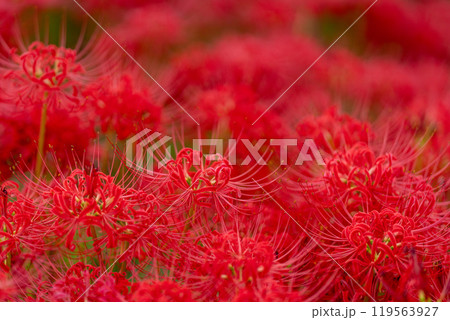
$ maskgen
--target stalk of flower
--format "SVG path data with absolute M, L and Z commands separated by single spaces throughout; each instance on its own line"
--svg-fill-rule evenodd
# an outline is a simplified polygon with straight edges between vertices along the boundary
M 42 166 L 42 159 L 44 156 L 45 134 L 46 130 L 47 116 L 47 103 L 42 104 L 41 115 L 39 134 L 38 143 L 38 148 L 36 160 L 35 175 L 38 176 L 41 174 Z
M 26 112 L 40 114 L 40 119 L 37 136 L 35 137 L 37 144 L 37 151 L 34 166 L 35 175 L 39 177 L 42 172 L 42 165 L 48 150 L 47 144 L 49 131 L 47 126 L 54 121 L 48 117 L 54 117 L 56 112 L 64 111 L 68 117 L 70 113 L 77 112 L 85 107 L 88 98 L 93 92 L 84 92 L 88 85 L 97 80 L 100 74 L 106 75 L 103 71 L 108 69 L 110 64 L 114 59 L 114 55 L 104 61 L 100 66 L 93 68 L 92 64 L 98 59 L 104 58 L 110 48 L 100 38 L 96 46 L 90 46 L 88 54 L 77 46 L 81 54 L 77 56 L 77 50 L 44 43 L 37 41 L 32 43 L 20 54 L 16 48 L 10 49 L 3 39 L 1 39 L 2 44 L 8 55 L 0 57 L 0 70 L 3 83 L 8 89 L 2 92 L 1 100 L 13 105 L 17 109 L 22 109 Z M 60 43 L 65 44 L 64 36 Z M 85 64 L 90 69 L 85 69 Z

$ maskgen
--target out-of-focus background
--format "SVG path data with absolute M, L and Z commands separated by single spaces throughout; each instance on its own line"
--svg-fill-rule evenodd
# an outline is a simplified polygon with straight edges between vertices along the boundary
M 174 126 L 188 136 L 197 126 L 190 117 L 196 119 L 204 133 L 217 132 L 223 136 L 242 135 L 255 138 L 267 135 L 266 128 L 270 127 L 270 137 L 297 135 L 299 131 L 298 126 L 308 116 L 317 116 L 334 107 L 341 112 L 375 123 L 389 119 L 400 119 L 406 130 L 420 137 L 433 135 L 431 148 L 440 151 L 442 141 L 448 141 L 450 100 L 449 79 L 450 35 L 450 2 L 441 0 L 339 0 L 213 0 L 209 1 L 189 0 L 148 1 L 134 0 L 97 0 L 83 1 L 61 0 L 7 1 L 0 2 L 0 30 L 2 37 L 2 71 L 4 79 L 13 47 L 20 57 L 34 41 L 76 49 L 84 77 L 78 89 L 86 99 L 81 108 L 49 108 L 46 128 L 44 149 L 53 153 L 63 162 L 68 151 L 82 153 L 91 148 L 95 139 L 107 137 L 120 143 L 143 128 L 149 128 L 171 133 Z M 0 113 L 0 170 L 3 177 L 10 176 L 11 159 L 19 157 L 33 166 L 39 137 L 40 111 L 8 101 L 2 93 Z M 361 17 L 317 63 L 253 125 L 254 121 L 360 16 Z M 131 55 L 138 61 L 159 84 L 148 77 L 88 16 L 81 6 Z M 171 95 L 172 99 L 161 89 L 160 85 Z M 189 117 L 177 104 L 184 107 Z M 1 87 L 6 92 L 7 83 Z

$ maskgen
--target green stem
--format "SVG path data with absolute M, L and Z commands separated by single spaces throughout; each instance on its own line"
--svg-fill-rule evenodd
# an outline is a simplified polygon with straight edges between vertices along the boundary
M 95 242 L 98 237 L 97 234 L 94 224 L 90 226 L 92 237 L 94 249 L 98 257 L 99 262 L 99 266 L 102 267 L 103 267 L 103 262 L 101 250 L 100 248 L 95 247 Z
M 125 252 L 128 248 L 128 243 L 122 242 L 120 246 L 120 254 L 119 256 Z M 125 273 L 127 269 L 127 264 L 126 260 L 124 261 L 123 261 L 120 267 L 120 272 Z
M 42 168 L 44 154 L 45 134 L 46 130 L 47 114 L 47 103 L 44 103 L 42 107 L 41 114 L 40 127 L 38 145 L 38 151 L 36 161 L 35 174 L 37 178 L 40 175 Z
M 11 252 L 8 252 L 6 255 L 4 262 L 5 265 L 9 270 L 11 266 L 12 255 L 11 257 Z M 7 229 L 5 225 L 3 228 L 3 232 L 7 233 L 8 230 Z M 2 241 L 6 238 L 2 237 L 4 238 L 0 239 Z
M 6 256 L 5 263 L 7 268 L 10 269 L 11 267 L 12 261 L 12 257 L 11 252 L 8 252 Z

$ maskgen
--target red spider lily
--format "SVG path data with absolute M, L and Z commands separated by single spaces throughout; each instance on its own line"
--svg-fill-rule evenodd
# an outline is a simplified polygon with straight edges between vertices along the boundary
M 190 290 L 175 282 L 167 281 L 155 281 L 151 282 L 140 282 L 133 285 L 131 292 L 130 301 L 143 302 L 183 302 L 192 301 L 192 293 Z
M 391 154 L 382 155 L 376 158 L 373 151 L 366 145 L 359 143 L 348 150 L 344 152 L 338 152 L 327 162 L 327 169 L 323 174 L 323 178 L 326 184 L 327 192 L 335 199 L 349 205 L 346 209 L 350 212 L 355 212 L 363 210 L 367 208 L 379 209 L 380 206 L 399 205 L 404 201 L 407 201 L 406 193 L 414 190 L 417 193 L 427 189 L 426 183 L 423 183 L 412 175 L 405 172 L 412 167 L 405 165 Z M 404 181 L 404 184 L 399 183 L 398 181 Z M 325 198 L 326 202 L 330 199 Z
M 165 167 L 168 173 L 166 181 L 163 185 L 164 195 L 163 201 L 170 203 L 177 200 L 176 206 L 182 205 L 195 210 L 196 205 L 200 208 L 210 208 L 214 206 L 219 215 L 217 218 L 223 216 L 224 210 L 234 208 L 234 198 L 239 198 L 241 194 L 238 185 L 231 180 L 231 174 L 232 168 L 228 161 L 219 155 L 217 160 L 212 160 L 204 159 L 202 153 L 188 148 L 184 148 L 178 153 L 176 159 L 169 161 Z
M 212 158 L 208 158 L 198 151 L 188 148 L 184 148 L 178 152 L 177 157 L 173 160 L 168 161 L 164 168 L 167 173 L 160 173 L 161 177 L 148 180 L 154 185 L 161 185 L 156 192 L 161 196 L 161 201 L 167 207 L 177 209 L 187 218 L 187 223 L 204 221 L 197 219 L 207 219 L 212 218 L 223 223 L 226 215 L 231 216 L 238 212 L 242 213 L 248 210 L 247 206 L 252 202 L 256 201 L 262 196 L 253 192 L 260 188 L 251 178 L 256 176 L 252 173 L 232 176 L 233 169 L 228 160 L 217 154 Z M 259 183 L 265 185 L 271 183 L 263 179 Z
M 169 5 L 161 3 L 153 3 L 146 6 L 135 9 L 128 12 L 123 20 L 115 29 L 112 33 L 116 36 L 119 41 L 127 46 L 127 48 L 140 54 L 151 52 L 152 56 L 157 58 L 164 59 L 164 54 L 167 54 L 175 45 L 179 44 L 185 40 L 185 23 L 177 12 L 173 10 Z M 126 31 L 131 29 L 136 31 L 132 33 Z
M 26 254 L 31 256 L 41 253 L 46 247 L 43 237 L 48 227 L 47 221 L 42 217 L 42 209 L 36 206 L 31 199 L 28 199 L 19 192 L 15 183 L 7 182 L 2 185 L 2 216 L 0 216 L 0 261 L 6 261 L 5 265 L 0 263 L 0 267 L 8 271 L 14 261 L 14 259 L 22 254 Z
M 261 237 L 254 235 L 250 237 L 241 237 L 233 231 L 223 233 L 213 232 L 200 237 L 195 243 L 194 247 L 187 246 L 185 254 L 188 258 L 189 270 L 194 273 L 188 277 L 191 287 L 201 291 L 203 299 L 207 301 L 211 300 L 226 301 L 237 299 L 255 299 L 259 296 L 270 296 L 271 292 L 275 297 L 279 286 L 288 288 L 293 285 L 293 281 L 299 281 L 301 273 L 296 270 L 307 261 L 306 257 L 292 249 L 283 250 L 282 245 L 286 239 L 284 234 L 277 239 Z M 289 291 L 273 299 L 287 299 L 290 295 Z M 290 277 L 286 273 L 287 268 L 293 272 Z M 300 242 L 295 241 L 291 244 Z
M 0 302 L 9 301 L 16 295 L 17 291 L 16 285 L 9 278 L 7 273 L 1 270 L 0 271 Z
M 160 209 L 161 205 L 151 194 L 125 186 L 120 186 L 115 182 L 115 178 L 100 172 L 95 169 L 85 170 L 76 169 L 58 185 L 52 188 L 44 187 L 44 193 L 50 207 L 49 215 L 53 221 L 52 227 L 49 231 L 47 238 L 54 243 L 64 242 L 64 247 L 70 251 L 53 257 L 55 261 L 66 256 L 83 256 L 88 257 L 102 266 L 114 263 L 122 264 L 122 268 L 138 268 L 131 261 L 136 258 L 140 263 L 140 267 L 158 260 L 160 262 L 170 258 L 166 255 L 168 250 L 174 248 L 179 239 L 178 233 L 170 231 L 173 227 Z
M 339 257 L 339 261 L 345 261 L 345 265 L 350 273 L 362 277 L 367 274 L 367 279 L 362 283 L 369 292 L 376 291 L 370 286 L 375 283 L 371 277 L 374 274 L 392 273 L 400 275 L 408 262 L 409 253 L 412 248 L 417 246 L 419 239 L 413 233 L 415 226 L 414 221 L 390 209 L 385 209 L 380 212 L 374 211 L 367 213 L 358 213 L 353 217 L 351 225 L 346 227 L 343 231 L 343 235 L 351 245 L 352 249 L 342 247 L 342 254 L 347 256 L 341 256 L 340 248 L 336 248 L 334 256 Z
M 434 281 L 443 283 L 446 276 L 448 265 L 436 268 L 436 262 L 443 261 L 448 245 L 443 245 L 434 239 L 447 236 L 447 232 L 438 227 L 431 230 L 425 230 L 418 225 L 425 224 L 425 220 L 409 218 L 391 209 L 385 209 L 380 212 L 374 211 L 367 213 L 360 212 L 354 215 L 351 224 L 343 228 L 337 223 L 323 224 L 322 233 L 315 232 L 314 236 L 323 239 L 325 250 L 346 271 L 339 276 L 347 281 L 343 288 L 336 290 L 337 295 L 341 289 L 347 295 L 347 299 L 365 300 L 375 297 L 381 301 L 412 299 L 417 300 L 421 299 L 418 291 L 408 290 L 409 297 L 397 295 L 394 288 L 410 281 L 410 264 L 417 256 L 422 262 L 421 270 L 425 273 L 433 274 L 432 281 L 428 276 L 424 284 L 419 286 L 422 291 L 421 295 L 435 299 L 439 296 Z M 330 264 L 326 268 L 337 269 L 337 265 Z M 340 230 L 341 234 L 334 234 Z
M 2 61 L 3 67 L 9 70 L 3 73 L 3 77 L 9 80 L 12 87 L 7 91 L 14 94 L 10 96 L 14 101 L 16 105 L 28 106 L 37 104 L 41 106 L 45 104 L 56 108 L 61 107 L 70 108 L 83 106 L 84 102 L 81 95 L 82 77 L 85 72 L 81 64 L 76 61 L 76 51 L 63 48 L 59 48 L 53 45 L 47 46 L 40 42 L 34 42 L 28 47 L 28 51 L 19 56 L 13 48 L 11 61 Z
M 203 91 L 199 94 L 197 104 L 200 111 L 199 120 L 207 129 L 220 128 L 225 128 L 221 134 L 235 135 L 242 138 L 257 139 L 261 138 L 264 134 L 265 129 L 269 126 L 272 128 L 271 137 L 274 138 L 289 136 L 289 131 L 284 124 L 283 119 L 277 114 L 270 112 L 267 118 L 263 118 L 254 125 L 253 124 L 266 108 L 257 99 L 257 95 L 253 92 L 251 88 L 245 85 L 225 85 Z
M 67 302 L 72 301 L 99 301 L 109 302 L 116 301 L 124 301 L 128 294 L 128 289 L 129 283 L 123 274 L 117 273 L 109 273 L 103 276 L 100 268 L 84 264 L 80 262 L 69 268 L 64 276 L 55 282 L 51 290 L 49 298 L 53 301 L 63 301 Z
M 68 49 L 63 46 L 47 45 L 37 40 L 25 49 L 22 41 L 18 41 L 23 52 L 19 55 L 16 48 L 10 49 L 4 40 L 0 38 L 3 48 L 7 53 L 8 57 L 0 56 L 0 77 L 5 90 L 0 91 L 0 101 L 10 105 L 6 120 L 23 117 L 28 118 L 31 113 L 38 113 L 40 116 L 33 115 L 29 121 L 38 125 L 38 133 L 31 136 L 38 144 L 38 151 L 34 165 L 36 174 L 40 174 L 44 157 L 47 150 L 46 137 L 49 133 L 47 127 L 49 117 L 53 120 L 61 115 L 57 110 L 65 110 L 66 114 L 69 110 L 80 109 L 85 105 L 86 97 L 82 92 L 87 83 L 95 79 L 97 72 L 108 70 L 102 68 L 109 64 L 108 59 L 98 68 L 85 69 L 83 65 L 90 66 L 89 55 L 82 51 L 78 55 L 76 50 Z M 104 46 L 100 50 L 88 44 L 84 50 L 92 50 L 91 54 L 95 51 L 98 58 L 104 58 L 109 46 Z M 17 115 L 17 107 L 23 107 L 23 115 Z M 30 139 L 30 136 L 25 136 L 25 139 Z M 63 45 L 66 39 L 62 38 Z M 77 144 L 71 139 L 73 144 Z
M 75 249 L 73 242 L 74 237 L 76 233 L 84 231 L 89 236 L 94 236 L 90 233 L 95 230 L 95 226 L 101 229 L 106 235 L 106 242 L 109 247 L 116 247 L 118 238 L 115 230 L 121 227 L 120 220 L 126 217 L 124 213 L 126 209 L 127 204 L 123 196 L 123 190 L 115 184 L 113 178 L 93 169 L 89 175 L 86 171 L 77 169 L 73 172 L 63 181 L 61 185 L 49 190 L 46 196 L 51 199 L 52 213 L 57 219 L 55 223 L 55 232 L 58 237 L 64 237 L 66 247 L 71 250 Z
M 105 79 L 94 83 L 85 90 L 85 94 L 89 96 L 89 106 L 93 105 L 91 111 L 99 119 L 101 130 L 106 133 L 114 132 L 119 140 L 123 140 L 130 137 L 134 133 L 146 127 L 157 128 L 159 124 L 161 115 L 161 111 L 159 107 L 153 103 L 147 90 L 141 90 L 137 88 L 132 78 L 127 74 L 115 80 Z
M 1 176 L 7 179 L 12 173 L 12 169 L 17 162 L 32 167 L 36 157 L 36 140 L 39 136 L 40 126 L 41 110 L 34 108 L 30 110 L 18 110 L 10 106 L 4 108 L 0 113 L 0 142 L 2 146 L 0 150 L 0 157 L 1 161 L 0 168 Z M 95 124 L 92 119 L 87 118 L 83 112 L 79 111 L 68 113 L 65 110 L 56 109 L 47 111 L 47 118 L 44 150 L 48 151 L 53 156 L 57 158 L 61 167 L 67 166 L 70 162 L 74 154 L 81 157 L 84 151 L 89 147 L 90 143 L 95 136 Z M 40 158 L 48 159 L 48 155 L 44 154 L 37 155 Z M 71 128 L 70 132 L 67 128 Z
M 255 37 L 228 37 L 223 39 L 211 49 L 195 48 L 177 58 L 174 63 L 173 78 L 180 92 L 176 91 L 175 97 L 184 97 L 183 93 L 191 92 L 185 100 L 195 102 L 198 94 L 204 90 L 208 90 L 226 85 L 237 86 L 242 85 L 247 86 L 261 98 L 268 101 L 267 107 L 277 96 L 298 77 L 298 73 L 303 71 L 321 52 L 314 42 L 300 37 L 282 36 L 273 36 L 272 41 L 273 46 L 267 47 L 268 40 Z M 288 63 L 295 60 L 295 64 Z
M 150 211 L 130 209 L 128 219 L 124 221 L 124 225 L 117 229 L 117 237 L 121 247 L 124 248 L 120 261 L 123 261 L 130 257 L 137 259 L 143 266 L 146 262 L 159 261 L 163 261 L 171 258 L 167 251 L 176 249 L 180 237 L 176 231 L 176 226 L 169 222 L 169 218 L 165 216 L 165 213 L 161 211 Z
M 260 242 L 255 242 L 250 239 L 240 239 L 233 233 L 223 234 L 213 233 L 199 239 L 199 249 L 202 253 L 197 259 L 198 261 L 192 270 L 195 270 L 203 288 L 201 291 L 206 295 L 205 300 L 216 299 L 222 301 L 226 301 L 232 298 L 240 288 L 256 286 L 269 274 L 274 260 L 275 259 L 273 250 L 268 243 Z
M 203 156 L 201 152 L 196 152 L 191 149 L 183 149 L 178 154 L 176 159 L 168 162 L 166 167 L 169 172 L 169 176 L 175 187 L 192 190 L 192 194 L 199 194 L 194 200 L 195 203 L 200 205 L 202 204 L 201 199 L 205 198 L 205 194 L 213 191 L 217 192 L 225 188 L 231 191 L 236 191 L 229 187 L 226 188 L 230 180 L 231 172 L 231 166 L 226 159 L 218 159 L 218 161 L 213 161 L 207 160 L 203 167 Z M 195 171 L 191 170 L 192 166 L 193 167 L 198 170 Z
M 383 277 L 389 274 L 389 279 L 400 279 L 407 268 L 413 252 L 420 258 L 428 272 L 434 272 L 433 262 L 442 261 L 449 244 L 440 244 L 436 239 L 448 237 L 448 232 L 443 227 L 447 220 L 436 207 L 436 196 L 431 187 L 420 176 L 407 172 L 408 165 L 388 154 L 376 158 L 372 150 L 363 144 L 357 144 L 343 153 L 338 151 L 327 164 L 327 171 L 323 173 L 324 191 L 309 189 L 308 197 L 316 207 L 318 214 L 318 226 L 314 227 L 313 236 L 324 240 L 325 249 L 352 277 L 348 282 L 356 281 L 365 289 L 349 284 L 340 289 L 347 295 L 345 299 L 361 299 L 374 297 L 381 300 L 390 300 L 393 293 L 383 286 Z M 446 272 L 442 270 L 436 273 L 437 278 L 442 277 Z M 431 291 L 423 294 L 437 295 Z
M 312 138 L 320 150 L 329 153 L 343 149 L 350 148 L 358 142 L 369 144 L 369 139 L 373 134 L 371 129 L 369 123 L 360 122 L 348 115 L 343 115 L 339 114 L 336 106 L 328 109 L 325 113 L 318 117 L 307 117 L 300 122 L 297 127 L 297 132 L 300 137 Z
M 445 300 L 447 280 L 445 275 L 439 277 L 433 274 L 434 281 L 429 281 L 430 275 L 429 270 L 423 267 L 413 249 L 409 263 L 404 270 L 403 269 L 399 282 L 392 279 L 396 279 L 395 274 L 388 273 L 388 272 L 380 274 L 380 279 L 383 286 L 386 287 L 386 291 L 393 296 L 393 300 L 398 301 L 431 301 L 429 300 L 440 301 Z M 441 266 L 435 269 L 442 268 Z

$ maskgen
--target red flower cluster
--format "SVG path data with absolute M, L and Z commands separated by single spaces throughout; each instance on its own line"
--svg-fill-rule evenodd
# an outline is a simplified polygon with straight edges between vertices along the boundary
M 441 0 L 415 1 L 399 0 L 379 1 L 331 48 L 327 48 L 373 1 L 288 0 L 212 1 L 89 1 L 85 9 L 95 17 L 101 10 L 104 38 L 85 25 L 85 13 L 76 6 L 69 10 L 62 0 L 30 1 L 0 6 L 0 301 L 449 301 L 450 289 L 449 169 L 450 150 L 449 3 Z M 40 26 L 21 25 L 29 17 L 31 5 L 39 7 L 39 13 L 68 14 L 67 26 L 50 26 L 50 33 L 42 39 Z M 320 163 L 306 160 L 300 165 L 295 163 L 304 140 L 313 141 L 324 160 Z M 192 139 L 200 138 L 227 140 L 223 154 L 213 148 L 196 150 Z M 144 151 L 161 133 L 172 138 L 170 148 Z M 135 166 L 129 161 L 130 141 L 137 144 Z M 145 167 L 152 159 L 159 164 L 154 169 Z M 62 29 L 59 41 L 54 40 L 55 29 Z M 141 136 L 143 128 L 152 130 L 151 136 Z M 287 147 L 279 142 L 287 138 Z

